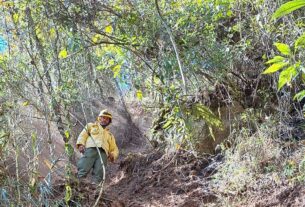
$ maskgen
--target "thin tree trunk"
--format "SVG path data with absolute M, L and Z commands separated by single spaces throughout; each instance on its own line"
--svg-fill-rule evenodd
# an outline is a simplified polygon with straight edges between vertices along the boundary
M 36 47 L 38 51 L 41 62 L 46 80 L 46 86 L 49 93 L 51 97 L 51 104 L 54 114 L 57 127 L 64 141 L 66 142 L 68 141 L 65 136 L 64 127 L 65 129 L 63 121 L 61 117 L 61 111 L 60 104 L 56 99 L 54 96 L 53 92 L 52 81 L 46 59 L 44 49 L 35 31 L 35 25 L 32 17 L 30 8 L 26 8 L 26 13 L 28 20 L 30 31 L 35 42 Z

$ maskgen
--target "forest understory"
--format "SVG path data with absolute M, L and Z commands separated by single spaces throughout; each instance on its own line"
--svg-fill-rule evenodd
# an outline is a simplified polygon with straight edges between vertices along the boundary
M 180 207 L 221 206 L 252 206 L 256 207 L 279 206 L 305 206 L 305 109 L 304 105 L 305 91 L 305 0 L 157 0 L 151 1 L 129 0 L 48 0 L 0 0 L 0 206 L 59 206 L 150 207 L 175 206 Z M 99 142 L 107 137 L 112 153 L 118 145 L 119 159 L 106 167 L 106 180 L 103 187 L 92 184 L 91 174 L 84 180 L 77 179 L 77 162 L 82 156 L 78 143 L 81 131 L 90 123 L 101 120 L 100 112 L 104 109 L 110 110 L 108 117 L 110 134 L 99 137 Z M 100 126 L 101 122 L 94 126 L 106 133 Z M 109 153 L 109 160 L 114 160 L 114 155 Z
M 148 140 L 139 134 L 130 133 L 130 128 L 136 126 L 140 131 L 146 129 L 151 117 L 150 113 L 146 114 L 138 103 L 128 104 L 133 115 L 133 124 L 126 122 L 120 106 L 112 105 L 113 109 L 117 109 L 114 115 L 116 119 L 111 128 L 118 137 L 118 143 L 120 151 L 120 158 L 114 163 L 108 165 L 106 173 L 106 181 L 101 198 L 97 198 L 101 189 L 92 183 L 90 174 L 85 181 L 80 182 L 75 176 L 77 172 L 75 163 L 82 154 L 76 152 L 71 168 L 74 179 L 69 179 L 70 193 L 70 200 L 67 204 L 65 199 L 67 192 L 66 188 L 67 184 L 64 169 L 65 159 L 51 166 L 47 160 L 50 152 L 46 151 L 39 154 L 38 162 L 39 176 L 38 187 L 33 196 L 39 198 L 43 193 L 44 197 L 43 204 L 49 206 L 103 206 L 112 207 L 135 206 L 179 206 L 183 207 L 216 206 L 303 206 L 305 202 L 305 189 L 302 183 L 303 175 L 303 156 L 305 148 L 303 138 L 303 121 L 296 121 L 280 127 L 275 125 L 268 120 L 260 125 L 256 132 L 239 131 L 230 147 L 222 143 L 215 153 L 196 155 L 191 151 L 181 148 L 170 152 L 166 152 L 159 148 L 154 148 Z M 9 180 L 16 178 L 16 170 L 13 164 L 6 160 L 1 171 L 2 179 L 8 176 Z M 27 183 L 26 160 L 19 158 L 19 181 Z M 9 201 L 15 198 L 8 196 L 15 191 L 14 187 L 5 182 L 6 194 L 2 193 L 2 201 Z M 59 157 L 63 155 L 64 143 L 61 139 L 56 141 L 55 155 Z M 41 119 L 34 124 L 37 131 L 41 126 Z M 105 108 L 110 106 L 98 104 L 93 109 Z M 288 135 L 282 132 L 286 132 L 295 135 L 294 139 L 287 139 Z M 278 135 L 277 130 L 284 134 L 277 138 L 271 138 Z M 146 123 L 141 120 L 148 120 Z

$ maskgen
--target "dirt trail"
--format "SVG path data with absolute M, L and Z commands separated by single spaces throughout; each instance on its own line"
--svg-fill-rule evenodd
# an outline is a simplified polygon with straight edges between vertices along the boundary
M 198 206 L 215 201 L 217 197 L 213 192 L 209 191 L 207 187 L 210 175 L 216 171 L 217 165 L 222 161 L 218 157 L 196 158 L 192 154 L 185 151 L 181 151 L 167 155 L 159 151 L 153 150 L 145 137 L 145 131 L 149 128 L 151 120 L 151 116 L 143 113 L 140 107 L 133 105 L 130 111 L 134 122 L 138 129 L 133 129 L 119 107 L 112 111 L 114 119 L 111 129 L 115 136 L 120 150 L 120 158 L 116 163 L 108 165 L 106 175 L 103 198 L 100 202 L 99 206 L 115 207 L 130 206 L 194 206 Z M 96 200 L 97 194 L 94 187 L 90 183 L 90 175 L 86 184 L 80 187 L 76 181 L 71 184 L 73 191 L 73 195 L 72 200 L 79 203 L 83 206 L 93 206 Z M 62 179 L 58 179 L 53 185 L 55 193 L 53 199 L 63 198 L 65 191 L 65 183 Z M 98 104 L 95 108 L 103 108 L 108 107 Z M 141 137 L 135 137 L 139 135 L 138 128 L 142 132 Z M 76 131 L 80 131 L 82 127 L 76 126 Z M 76 160 L 81 155 L 77 153 Z
M 216 168 L 221 162 L 222 158 L 217 156 L 205 159 L 201 158 L 196 158 L 191 154 L 185 151 L 180 151 L 174 154 L 166 155 L 157 150 L 145 153 L 131 153 L 117 163 L 110 166 L 107 171 L 108 172 L 104 189 L 103 197 L 98 206 L 107 207 L 117 207 L 130 206 L 134 207 L 141 206 L 162 206 L 199 207 L 217 200 L 215 193 L 210 191 L 208 187 L 208 183 L 212 174 L 216 172 Z M 89 181 L 80 188 L 76 182 L 72 184 L 73 196 L 72 200 L 77 201 L 83 206 L 93 206 L 96 200 L 98 193 Z M 55 192 L 59 192 L 54 198 L 64 197 L 65 187 L 64 182 L 57 181 L 54 185 Z
M 217 167 L 209 168 L 214 159 L 198 159 L 188 152 L 182 151 L 168 155 L 166 155 L 158 151 L 153 151 L 145 154 L 131 154 L 121 161 L 116 174 L 107 184 L 106 193 L 113 196 L 115 201 L 116 197 L 127 206 L 200 206 L 200 205 L 215 201 L 216 197 L 213 192 L 210 192 L 206 187 L 209 177 Z
M 137 145 L 127 143 L 122 147 L 120 159 L 115 164 L 108 167 L 108 174 L 105 187 L 105 195 L 107 199 L 114 201 L 107 206 L 114 206 L 118 203 L 123 206 L 200 206 L 201 204 L 211 202 L 216 199 L 214 194 L 205 189 L 207 179 L 202 179 L 208 177 L 216 167 L 211 168 L 207 168 L 214 159 L 200 159 L 196 158 L 191 154 L 185 151 L 181 151 L 167 155 L 160 151 L 153 150 L 145 138 L 143 137 L 150 126 L 151 118 L 150 114 L 144 114 L 143 110 L 134 103 L 130 109 L 134 123 L 142 132 L 143 136 L 139 138 Z

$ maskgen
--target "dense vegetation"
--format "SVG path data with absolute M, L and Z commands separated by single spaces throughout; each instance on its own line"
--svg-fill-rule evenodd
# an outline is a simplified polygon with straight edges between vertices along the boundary
M 36 131 L 25 132 L 23 128 L 24 112 L 30 116 L 41 119 L 47 127 L 47 143 L 52 149 L 54 129 L 53 123 L 65 143 L 66 156 L 72 158 L 76 135 L 72 128 L 76 113 L 90 114 L 91 101 L 96 100 L 106 103 L 114 97 L 120 99 L 127 111 L 126 102 L 140 102 L 145 109 L 154 112 L 154 120 L 149 137 L 151 144 L 166 151 L 188 150 L 197 155 L 214 152 L 214 147 L 219 143 L 223 151 L 228 146 L 223 141 L 229 139 L 229 145 L 239 146 L 242 150 L 247 151 L 257 147 L 263 151 L 270 142 L 275 150 L 264 156 L 268 161 L 279 157 L 280 146 L 273 140 L 280 137 L 291 138 L 285 127 L 277 128 L 277 124 L 303 118 L 302 100 L 304 96 L 304 45 L 305 47 L 303 1 L 293 1 L 298 5 L 292 8 L 286 6 L 274 14 L 277 9 L 288 1 L 278 0 L 182 0 L 158 1 L 120 0 L 104 1 L 52 0 L 48 1 L 36 0 L 3 1 L 0 4 L 0 135 L 0 151 L 4 160 L 13 154 L 17 163 L 20 152 L 29 155 L 29 184 L 24 184 L 19 180 L 17 168 L 16 199 L 19 204 L 41 198 L 35 194 L 38 187 L 37 158 L 40 148 Z M 238 170 L 247 169 L 248 176 L 261 170 L 256 167 L 260 164 L 259 151 L 249 153 L 257 160 L 250 166 L 232 151 L 228 150 L 228 156 L 239 165 L 234 167 L 232 163 L 227 163 L 218 176 L 219 181 L 218 185 L 232 187 L 232 191 L 240 191 L 247 182 L 227 179 Z M 284 165 L 286 177 L 302 180 L 305 173 L 292 168 L 300 163 Z M 67 185 L 65 201 L 69 202 L 71 191 L 69 181 L 71 177 L 71 164 L 67 162 L 66 171 Z M 252 136 L 259 137 L 259 144 L 252 139 L 242 146 L 237 144 Z M 7 183 L 8 175 L 3 171 L 0 182 Z M 268 166 L 264 170 L 275 171 L 276 166 Z M 5 195 L 5 188 L 1 188 L 1 193 Z M 271 76 L 267 73 L 276 73 Z

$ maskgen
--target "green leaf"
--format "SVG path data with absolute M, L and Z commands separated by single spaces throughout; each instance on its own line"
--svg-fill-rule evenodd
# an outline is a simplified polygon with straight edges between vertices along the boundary
M 4 61 L 4 56 L 0 55 L 0 63 L 3 63 Z
M 71 138 L 70 137 L 70 134 L 68 130 L 67 129 L 64 133 L 67 139 Z
M 66 188 L 65 197 L 65 202 L 67 203 L 71 200 L 72 194 L 72 190 L 70 186 L 68 185 L 66 185 L 65 188 Z
M 29 105 L 29 101 L 25 101 L 21 104 L 24 106 L 28 106 Z
M 294 96 L 293 100 L 301 101 L 305 96 L 305 90 L 303 90 L 299 92 Z
M 138 90 L 136 93 L 137 98 L 140 100 L 144 99 L 143 98 L 143 95 L 141 90 Z
M 110 66 L 113 66 L 115 63 L 116 62 L 112 59 L 111 58 L 108 62 L 109 67 Z
M 201 6 L 203 1 L 204 0 L 197 0 L 196 2 L 198 6 Z
M 301 47 L 305 46 L 305 33 L 303 33 L 295 42 L 295 49 L 299 47 Z
M 279 70 L 285 66 L 288 65 L 288 62 L 282 62 L 278 63 L 275 63 L 265 70 L 262 74 L 268 74 L 273 73 Z
M 35 32 L 38 38 L 42 40 L 44 40 L 45 36 L 42 28 L 41 25 L 37 25 L 36 30 L 35 28 Z
M 101 38 L 102 40 L 102 36 L 103 35 L 97 34 L 93 36 L 92 39 L 93 43 L 97 43 L 100 42 Z
M 291 1 L 284 4 L 280 6 L 280 8 L 276 10 L 274 14 L 272 16 L 273 19 L 275 19 L 279 18 L 296 10 L 300 8 L 305 6 L 305 1 L 303 0 L 293 0 L 295 1 Z
M 74 149 L 70 144 L 66 143 L 65 144 L 65 152 L 69 157 L 73 155 L 74 151 Z
M 223 129 L 223 125 L 221 120 L 207 107 L 202 104 L 197 103 L 199 104 L 193 104 L 191 114 L 199 119 L 203 119 L 208 125 L 209 126 L 214 126 L 220 128 L 218 129 Z
M 67 57 L 67 53 L 68 54 L 66 49 L 64 49 L 60 51 L 58 57 L 61 59 L 63 59 Z
M 112 71 L 113 69 L 114 76 L 112 77 L 116 78 L 119 74 L 121 69 L 121 65 L 117 65 L 114 67 L 113 67 Z
M 154 76 L 153 81 L 154 84 L 157 85 L 161 83 L 161 80 L 156 76 Z
M 282 43 L 274 43 L 274 44 L 280 52 L 284 55 L 290 55 L 291 53 L 290 47 L 286 44 Z
M 100 65 L 95 68 L 98 70 L 103 70 L 105 67 L 102 65 Z
M 280 62 L 282 62 L 286 59 L 284 57 L 280 56 L 275 56 L 270 60 L 265 63 L 268 64 Z
M 34 153 L 37 146 L 37 134 L 36 133 L 32 133 L 31 135 L 32 143 L 32 150 Z
M 169 128 L 172 124 L 172 122 L 173 124 L 172 119 L 168 119 L 166 123 L 161 127 L 164 129 L 165 129 Z
M 113 29 L 111 25 L 105 27 L 105 31 L 106 33 L 111 34 L 113 31 Z
M 3 147 L 7 144 L 7 140 L 10 135 L 10 133 L 9 132 L 5 132 L 2 128 L 0 131 L 0 148 L 5 149 Z
M 53 39 L 56 37 L 56 32 L 55 28 L 51 28 L 49 31 L 50 38 Z
M 279 76 L 278 86 L 278 90 L 280 90 L 285 84 L 290 83 L 293 78 L 297 75 L 297 71 L 295 67 L 296 66 L 291 66 L 281 72 Z
M 14 23 L 17 23 L 19 19 L 19 14 L 18 13 L 14 13 L 13 15 L 13 19 Z

